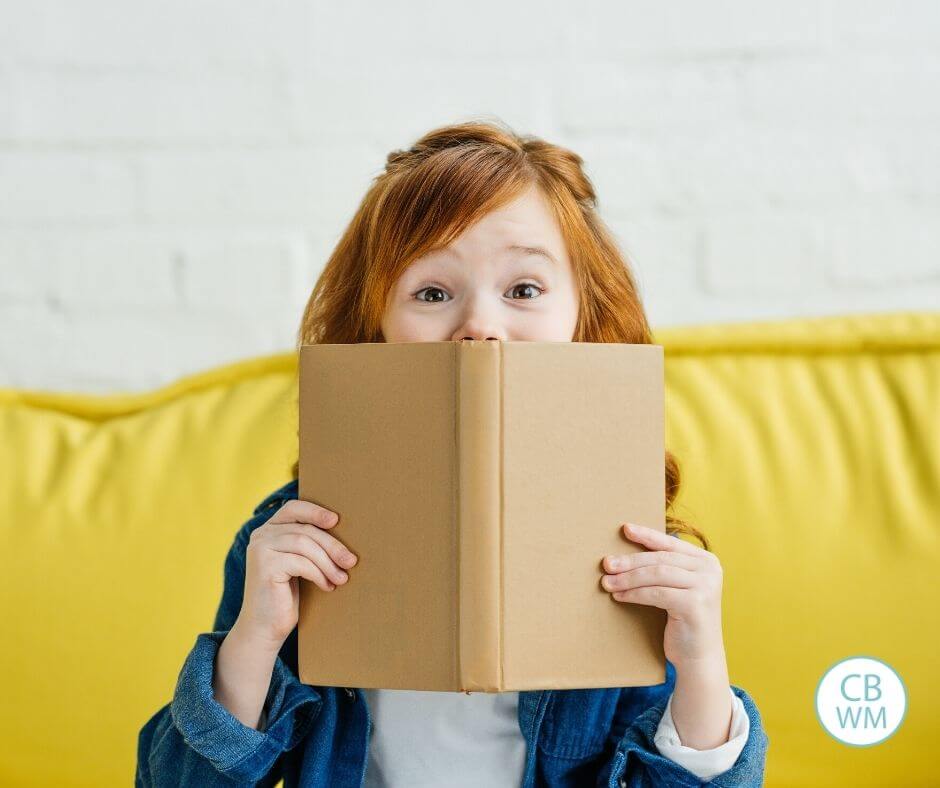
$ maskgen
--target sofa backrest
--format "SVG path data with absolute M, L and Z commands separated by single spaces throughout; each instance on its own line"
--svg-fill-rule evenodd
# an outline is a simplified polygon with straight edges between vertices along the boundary
M 934 778 L 927 747 L 940 735 L 940 688 L 932 673 L 939 640 L 934 622 L 940 595 L 940 313 L 889 313 L 662 329 L 654 337 L 666 349 L 666 447 L 678 457 L 683 478 L 675 513 L 705 531 L 724 567 L 723 627 L 731 680 L 754 696 L 769 734 L 767 785 L 883 784 L 925 784 Z M 198 633 L 210 630 L 221 591 L 223 560 L 236 531 L 266 495 L 287 481 L 296 451 L 296 356 L 287 353 L 223 366 L 142 395 L 94 396 L 0 389 L 0 603 L 6 643 L 0 661 L 6 681 L 0 723 L 0 784 L 120 784 L 133 778 L 138 730 L 171 697 L 179 670 Z M 892 739 L 865 750 L 840 744 L 815 719 L 816 684 L 832 663 L 857 653 L 879 657 L 899 671 L 908 691 L 908 716 Z

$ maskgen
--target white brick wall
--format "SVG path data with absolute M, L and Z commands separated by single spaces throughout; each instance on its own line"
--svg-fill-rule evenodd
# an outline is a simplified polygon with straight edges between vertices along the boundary
M 407 146 L 431 126 L 472 118 L 501 118 L 517 129 L 570 146 L 583 156 L 599 193 L 601 209 L 635 264 L 652 325 L 940 307 L 940 5 L 927 0 L 889 4 L 851 0 L 616 2 L 527 1 L 456 4 L 413 0 L 395 4 L 285 0 L 118 2 L 114 0 L 0 0 L 0 385 L 87 391 L 142 390 L 224 362 L 292 348 L 303 305 L 328 253 L 390 149 Z

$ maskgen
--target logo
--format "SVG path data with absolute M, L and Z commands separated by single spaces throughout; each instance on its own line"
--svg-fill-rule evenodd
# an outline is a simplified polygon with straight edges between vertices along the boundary
M 843 659 L 828 669 L 817 685 L 815 701 L 818 719 L 827 732 L 839 741 L 849 745 L 863 747 L 881 743 L 895 733 L 904 718 L 907 702 L 905 686 L 896 671 L 881 659 L 859 655 Z

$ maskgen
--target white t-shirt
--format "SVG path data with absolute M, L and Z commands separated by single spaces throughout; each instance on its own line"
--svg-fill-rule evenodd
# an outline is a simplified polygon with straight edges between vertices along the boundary
M 418 788 L 445 785 L 457 787 L 485 785 L 492 788 L 519 788 L 524 771 L 526 745 L 518 723 L 518 692 L 491 693 L 481 692 L 464 693 L 427 691 L 370 689 L 364 691 L 369 707 L 373 725 L 364 788 Z M 729 741 L 711 750 L 696 750 L 681 744 L 671 716 L 671 694 L 654 739 L 659 752 L 706 780 L 730 768 L 743 750 L 749 731 L 749 720 L 741 700 L 728 687 L 734 701 Z

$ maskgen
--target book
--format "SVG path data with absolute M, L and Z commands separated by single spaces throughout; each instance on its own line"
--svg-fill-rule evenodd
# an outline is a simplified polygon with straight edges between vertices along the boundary
M 627 539 L 621 526 L 628 521 L 665 531 L 664 371 L 662 346 L 646 344 L 465 340 L 449 341 L 302 345 L 299 360 L 299 497 L 339 513 L 340 521 L 328 531 L 359 557 L 346 582 L 330 592 L 299 578 L 298 669 L 300 680 L 309 685 L 447 691 L 503 691 L 656 685 L 665 682 L 664 630 L 667 611 L 654 606 L 618 601 L 601 585 L 604 556 L 647 549 Z

